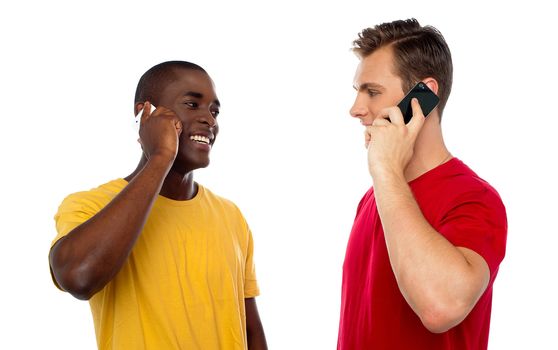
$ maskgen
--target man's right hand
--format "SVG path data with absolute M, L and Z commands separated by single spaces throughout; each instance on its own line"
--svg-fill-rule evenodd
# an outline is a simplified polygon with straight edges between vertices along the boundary
M 143 152 L 149 161 L 136 173 L 125 188 L 117 194 L 113 200 L 88 220 L 79 225 L 53 245 L 49 256 L 52 272 L 59 286 L 79 299 L 88 299 L 100 290 L 115 277 L 128 257 L 146 221 L 152 206 L 173 163 L 178 151 L 179 139 L 183 127 L 177 115 L 171 110 L 162 106 L 150 115 L 152 105 L 146 101 L 143 108 L 139 134 Z
M 143 107 L 143 112 L 140 123 L 139 140 L 143 151 L 147 159 L 157 156 L 161 156 L 171 162 L 174 161 L 178 151 L 179 141 L 179 137 L 182 132 L 182 124 L 175 112 L 163 106 L 159 106 L 151 115 L 151 108 L 152 106 L 150 102 L 146 102 Z
M 127 186 L 114 197 L 109 203 L 93 216 L 75 228 L 54 244 L 49 255 L 52 272 L 59 286 L 79 299 L 88 299 L 100 290 L 115 277 L 128 257 L 147 219 L 148 215 L 178 152 L 179 136 L 182 132 L 182 124 L 175 113 L 171 110 L 162 106 L 150 114 L 152 105 L 147 101 L 143 107 L 139 135 L 143 151 L 148 160 L 129 182 Z

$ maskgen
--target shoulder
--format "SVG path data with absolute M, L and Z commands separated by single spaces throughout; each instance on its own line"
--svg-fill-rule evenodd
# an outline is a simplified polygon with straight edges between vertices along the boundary
M 199 190 L 202 194 L 204 200 L 211 206 L 215 208 L 218 208 L 227 212 L 237 215 L 242 216 L 242 213 L 238 206 L 231 200 L 224 197 L 216 194 L 212 191 L 206 187 L 198 183 Z
M 212 202 L 218 203 L 228 208 L 233 208 L 238 209 L 235 203 L 232 201 L 220 195 L 218 195 L 208 188 L 200 184 L 198 184 L 198 190 L 205 198 L 205 200 Z
M 232 232 L 236 232 L 241 237 L 245 237 L 242 239 L 248 239 L 251 234 L 251 231 L 247 222 L 243 214 L 237 205 L 232 201 L 226 198 L 216 194 L 202 185 L 198 184 L 199 188 L 199 192 L 202 196 L 203 205 L 210 209 L 214 216 L 218 218 L 221 222 L 226 223 L 230 228 L 234 228 Z
M 121 189 L 125 187 L 126 183 L 123 179 L 119 179 L 111 181 L 100 186 L 87 191 L 76 192 L 69 195 L 61 202 L 54 217 L 58 233 L 57 237 L 53 240 L 52 245 L 59 239 L 67 234 L 76 227 L 89 219 L 95 215 L 114 198 Z
M 97 187 L 86 191 L 81 191 L 73 193 L 65 197 L 59 207 L 59 211 L 70 210 L 80 207 L 102 208 L 104 206 L 114 198 L 127 184 L 125 180 L 121 179 L 115 179 L 117 180 L 112 180 Z
M 430 204 L 434 208 L 440 209 L 433 216 L 433 227 L 456 246 L 468 248 L 481 255 L 488 264 L 493 276 L 499 264 L 504 259 L 507 236 L 507 221 L 506 210 L 502 200 L 495 188 L 460 161 L 454 164 L 454 168 L 449 170 L 445 179 L 441 180 L 442 184 L 440 190 L 443 194 L 439 196 L 436 204 Z
M 431 198 L 436 195 L 444 197 L 450 200 L 473 198 L 478 196 L 498 201 L 502 201 L 497 191 L 486 181 L 459 159 L 453 157 L 453 159 L 432 170 L 411 182 L 412 189 L 420 195 L 424 195 Z
M 506 220 L 505 207 L 496 189 L 461 161 L 455 158 L 410 183 L 412 190 L 423 212 L 431 222 L 438 222 L 451 212 L 475 211 L 480 216 L 482 208 L 482 213 L 495 218 L 503 224 Z
M 492 206 L 503 207 L 503 203 L 499 194 L 496 189 L 460 160 L 456 159 L 452 167 L 454 168 L 449 171 L 449 175 L 443 183 L 447 193 L 453 193 L 453 199 L 460 202 L 465 201 L 481 201 Z

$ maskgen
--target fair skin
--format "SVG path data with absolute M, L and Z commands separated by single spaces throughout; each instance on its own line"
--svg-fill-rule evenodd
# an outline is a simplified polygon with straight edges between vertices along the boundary
M 396 105 L 405 96 L 400 79 L 393 66 L 393 54 L 391 48 L 384 46 L 361 60 L 355 75 L 354 86 L 358 94 L 350 112 L 353 117 L 358 118 L 365 128 L 365 143 L 368 153 L 369 171 L 373 179 L 375 199 L 383 228 L 391 265 L 400 290 L 407 302 L 428 330 L 435 333 L 445 332 L 464 320 L 486 289 L 490 276 L 488 265 L 480 255 L 470 249 L 454 246 L 433 228 L 425 219 L 407 183 L 452 158 L 444 143 L 440 122 L 439 112 L 437 108 L 425 119 L 416 99 L 412 101 L 413 119 L 405 126 L 401 112 Z M 433 77 L 422 79 L 434 92 L 438 92 L 438 83 Z

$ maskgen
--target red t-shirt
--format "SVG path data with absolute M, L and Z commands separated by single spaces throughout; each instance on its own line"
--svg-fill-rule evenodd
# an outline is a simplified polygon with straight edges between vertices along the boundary
M 408 183 L 423 214 L 431 226 L 455 246 L 468 248 L 483 256 L 490 269 L 490 281 L 486 290 L 470 313 L 460 324 L 441 334 L 432 333 L 426 329 L 401 294 L 391 268 L 382 227 L 376 205 L 373 188 L 368 191 L 360 202 L 348 244 L 343 269 L 342 295 L 338 350 L 436 350 L 440 349 L 465 350 L 481 350 L 487 348 L 490 320 L 493 285 L 500 264 L 505 254 L 507 227 L 505 208 L 497 192 L 486 182 L 480 178 L 460 160 L 454 158 Z

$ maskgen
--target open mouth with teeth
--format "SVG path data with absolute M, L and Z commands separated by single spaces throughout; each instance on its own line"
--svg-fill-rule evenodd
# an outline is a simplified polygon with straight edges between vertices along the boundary
M 195 142 L 208 145 L 210 144 L 210 140 L 208 137 L 200 135 L 193 135 L 189 137 L 191 138 L 190 139 Z

